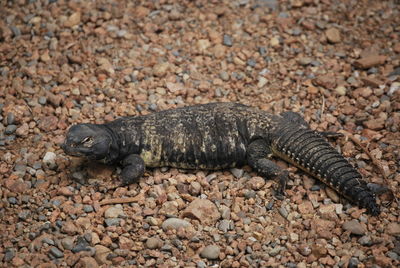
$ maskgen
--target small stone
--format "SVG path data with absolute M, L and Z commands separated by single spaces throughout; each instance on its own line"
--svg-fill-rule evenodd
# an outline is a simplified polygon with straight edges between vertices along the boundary
M 306 66 L 310 64 L 311 64 L 312 60 L 313 62 L 312 58 L 307 57 L 303 57 L 299 59 L 298 62 L 300 65 Z
M 98 268 L 99 266 L 95 259 L 91 257 L 87 256 L 83 257 L 82 256 L 79 260 L 78 265 L 79 266 L 83 268 Z
M 83 209 L 85 213 L 90 213 L 94 211 L 93 206 L 89 205 L 85 205 L 84 204 Z
M 393 223 L 389 223 L 386 228 L 387 233 L 391 235 L 400 235 L 400 225 L 399 223 L 391 222 Z
M 384 128 L 386 120 L 380 118 L 378 119 L 374 119 L 368 120 L 363 122 L 363 125 L 367 128 L 371 130 L 380 130 Z
M 230 229 L 230 220 L 222 220 L 219 225 L 218 228 L 220 230 L 225 233 Z
M 119 226 L 120 220 L 119 218 L 106 218 L 108 219 L 104 219 L 106 220 L 104 221 L 107 227 L 112 226 Z
M 207 39 L 201 39 L 197 41 L 197 48 L 200 53 L 205 53 L 210 46 L 211 44 L 209 40 Z
M 299 235 L 296 233 L 290 233 L 289 237 L 291 242 L 293 243 L 298 241 L 299 239 Z
M 184 220 L 176 218 L 169 218 L 162 223 L 162 227 L 164 231 L 167 231 L 169 229 L 175 229 L 192 227 L 192 225 L 188 222 Z
M 361 245 L 366 246 L 370 246 L 372 245 L 372 241 L 370 236 L 366 235 L 365 235 L 361 237 L 358 241 Z
M 243 174 L 244 174 L 244 170 L 243 169 L 233 168 L 230 170 L 231 172 L 235 177 L 235 178 L 239 179 L 242 178 Z
M 152 249 L 156 249 L 161 248 L 163 244 L 161 240 L 157 237 L 152 237 L 148 238 L 145 244 L 147 248 Z
M 98 264 L 101 265 L 105 264 L 106 265 L 110 265 L 111 263 L 111 261 L 107 259 L 108 254 L 112 251 L 108 248 L 104 246 L 100 245 L 96 245 L 95 248 L 95 255 L 94 257 Z
M 67 186 L 63 187 L 62 187 L 58 189 L 57 193 L 60 195 L 67 196 L 67 197 L 69 196 L 73 196 L 74 194 L 70 187 L 65 187 Z
M 325 190 L 326 193 L 329 198 L 333 201 L 337 203 L 340 202 L 340 198 L 336 191 L 330 188 L 331 187 L 326 187 Z
M 382 55 L 378 55 L 372 54 L 355 61 L 354 64 L 357 68 L 364 69 L 369 69 L 369 68 L 381 65 L 384 63 L 385 63 L 387 57 Z
M 268 254 L 273 257 L 277 256 L 280 252 L 282 249 L 281 247 L 277 246 L 268 251 Z
M 15 121 L 15 117 L 14 113 L 10 112 L 7 114 L 6 120 L 6 124 L 8 125 L 12 125 Z
M 359 261 L 358 259 L 353 257 L 354 258 L 350 258 L 348 265 L 348 268 L 355 268 L 360 267 L 357 265 L 361 263 Z
M 162 62 L 164 63 L 159 63 L 155 65 L 154 64 L 153 70 L 153 74 L 158 77 L 162 77 L 165 76 L 170 66 L 168 62 Z
M 224 81 L 229 81 L 230 77 L 228 73 L 226 71 L 222 71 L 219 76 L 220 76 L 220 78 Z
M 5 130 L 5 134 L 7 135 L 11 135 L 12 134 L 16 131 L 17 127 L 16 125 L 8 125 Z
M 197 219 L 203 223 L 204 224 L 209 225 L 213 225 L 220 217 L 221 216 L 215 204 L 209 200 L 207 199 L 201 199 L 197 198 L 189 204 L 189 206 L 184 210 L 182 215 L 185 217 L 189 217 Z
M 23 123 L 20 127 L 17 128 L 15 132 L 17 136 L 22 137 L 26 137 L 29 133 L 29 125 L 27 123 Z
M 360 224 L 358 220 L 355 219 L 344 223 L 342 226 L 346 231 L 350 231 L 352 234 L 359 235 L 364 235 L 366 231 L 365 227 Z
M 230 36 L 226 34 L 224 34 L 223 37 L 223 45 L 230 47 L 234 44 L 233 43 L 231 36 Z
M 266 183 L 265 179 L 261 177 L 252 177 L 247 183 L 250 187 L 251 189 L 256 190 L 260 190 Z
M 11 248 L 7 249 L 6 248 L 4 259 L 5 262 L 9 262 L 10 261 L 15 257 L 16 251 L 13 249 L 9 249 Z
M 278 37 L 274 37 L 270 39 L 270 42 L 269 42 L 272 47 L 279 47 L 280 45 L 280 41 Z
M 59 250 L 59 249 L 55 247 L 51 247 L 49 253 L 56 258 L 60 258 L 64 257 L 64 256 L 63 252 Z
M 265 77 L 261 76 L 258 78 L 258 80 L 257 87 L 259 88 L 263 88 L 268 82 L 268 81 Z
M 74 240 L 72 237 L 66 237 L 61 240 L 61 244 L 65 250 L 71 250 L 73 248 Z
M 121 206 L 113 206 L 115 207 L 111 207 L 106 210 L 104 216 L 107 220 L 107 218 L 112 218 L 125 217 L 125 214 Z
M 342 86 L 339 86 L 335 88 L 335 92 L 341 96 L 345 96 L 347 91 L 346 87 Z
M 78 229 L 72 221 L 68 221 L 62 224 L 64 225 L 62 225 L 61 230 L 62 232 L 72 236 L 73 235 L 77 233 L 78 233 Z
M 327 89 L 334 89 L 336 86 L 336 78 L 332 75 L 327 74 L 327 75 L 318 76 L 317 78 L 313 79 L 313 83 L 318 86 L 321 86 Z
M 18 213 L 18 218 L 21 220 L 25 221 L 31 214 L 29 211 L 22 211 Z
M 206 246 L 201 252 L 200 255 L 202 258 L 206 258 L 210 260 L 214 260 L 218 258 L 220 253 L 220 249 L 219 246 L 215 245 L 208 245 L 210 246 Z
M 81 20 L 81 13 L 79 12 L 74 12 L 73 14 L 69 16 L 67 20 L 64 22 L 64 26 L 70 28 L 72 28 L 74 26 L 79 24 Z
M 330 28 L 325 31 L 325 34 L 327 38 L 330 43 L 337 43 L 341 42 L 341 35 L 339 30 L 335 28 Z
M 46 132 L 50 132 L 57 129 L 58 118 L 55 116 L 46 116 L 41 118 L 39 123 L 38 126 L 40 129 Z

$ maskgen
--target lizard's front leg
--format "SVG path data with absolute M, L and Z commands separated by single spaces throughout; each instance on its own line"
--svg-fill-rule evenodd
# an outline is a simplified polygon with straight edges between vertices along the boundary
M 139 155 L 135 154 L 130 154 L 123 159 L 121 163 L 123 168 L 121 173 L 122 183 L 123 186 L 129 185 L 133 183 L 138 179 L 143 176 L 143 175 L 145 171 L 145 165 L 144 161 Z
M 250 143 L 247 149 L 247 156 L 248 164 L 259 173 L 263 176 L 269 179 L 269 178 L 278 179 L 279 187 L 275 197 L 282 199 L 286 188 L 286 184 L 288 179 L 288 171 L 281 168 L 275 163 L 269 159 L 268 159 L 271 155 L 271 151 L 267 142 L 261 139 L 259 139 Z

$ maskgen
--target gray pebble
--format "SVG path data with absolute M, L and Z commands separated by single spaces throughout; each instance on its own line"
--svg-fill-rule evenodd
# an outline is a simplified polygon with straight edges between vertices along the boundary
M 7 120 L 6 119 L 6 124 L 9 125 L 14 124 L 15 120 L 15 115 L 11 112 L 9 113 L 8 113 L 6 118 Z
M 44 105 L 47 103 L 47 98 L 43 96 L 40 96 L 38 99 L 39 104 Z
M 49 253 L 56 258 L 62 258 L 64 256 L 63 252 L 59 250 L 59 249 L 55 247 L 51 247 Z
M 13 248 L 10 248 L 6 249 L 6 250 L 4 258 L 4 261 L 7 262 L 11 261 L 15 256 L 15 250 Z
M 21 31 L 17 26 L 13 25 L 12 26 L 11 24 L 10 29 L 12 32 L 15 38 L 16 37 L 17 37 L 21 35 Z
M 76 245 L 72 248 L 72 252 L 77 253 L 83 251 L 87 251 L 91 250 L 89 248 L 90 245 L 89 244 L 84 237 L 80 236 L 77 238 Z
M 238 179 L 242 177 L 244 173 L 244 170 L 243 169 L 233 168 L 230 170 L 231 172 L 235 177 L 236 178 Z
M 50 238 L 48 237 L 46 237 L 42 239 L 43 244 L 44 243 L 47 243 L 49 245 L 53 245 L 54 246 L 55 245 L 54 241 Z
M 106 221 L 105 222 L 107 226 L 107 227 L 112 226 L 118 226 L 120 222 L 120 219 L 118 218 L 108 218 L 104 220 Z
M 256 192 L 253 190 L 247 190 L 244 194 L 245 198 L 248 199 L 256 197 Z
M 9 197 L 8 200 L 9 203 L 12 204 L 17 204 L 17 199 L 14 197 Z
M 173 229 L 186 228 L 192 225 L 188 222 L 184 220 L 176 218 L 169 218 L 162 223 L 162 227 L 164 231 L 168 230 L 169 229 Z
M 318 191 L 322 188 L 318 185 L 314 185 L 309 189 L 312 191 Z
M 202 261 L 198 261 L 196 265 L 197 268 L 206 268 L 207 267 L 206 263 Z
M 41 162 L 37 161 L 33 164 L 32 168 L 36 169 L 37 170 L 42 168 L 42 166 Z
M 57 199 L 53 200 L 52 202 L 55 207 L 59 207 L 61 204 L 61 200 Z
M 360 238 L 358 240 L 359 243 L 364 246 L 370 246 L 372 245 L 372 241 L 370 236 L 366 235 L 365 235 Z
M 292 35 L 295 36 L 299 36 L 302 32 L 301 28 L 297 27 L 296 26 L 293 30 L 292 28 Z
M 359 263 L 360 263 L 357 258 L 353 258 L 355 257 L 351 258 L 350 259 L 348 264 L 348 268 L 357 268 Z
M 218 258 L 220 253 L 220 249 L 219 246 L 215 245 L 208 245 L 210 246 L 206 246 L 201 252 L 200 255 L 202 258 L 206 258 L 212 260 L 214 260 Z
M 396 261 L 400 260 L 400 256 L 396 253 L 392 251 L 388 251 L 387 254 L 388 257 Z
M 226 47 L 227 46 L 231 47 L 233 44 L 231 36 L 230 36 L 226 34 L 224 34 L 223 39 L 223 43 Z
M 93 208 L 91 205 L 84 205 L 83 208 L 84 212 L 87 213 L 93 212 L 94 209 Z
M 73 248 L 74 240 L 72 237 L 66 237 L 61 240 L 61 244 L 65 250 L 71 250 Z
M 25 221 L 30 215 L 30 211 L 22 211 L 18 213 L 18 218 Z
M 5 134 L 8 135 L 13 134 L 17 128 L 17 126 L 15 125 L 8 125 L 5 130 Z
M 229 81 L 230 77 L 228 73 L 226 71 L 222 71 L 219 75 L 222 80 L 225 81 Z
M 172 249 L 172 246 L 168 244 L 167 244 L 161 247 L 162 252 L 163 251 L 169 251 L 169 253 Z
M 227 232 L 230 228 L 230 220 L 222 220 L 219 225 L 218 228 L 220 230 L 223 232 Z
M 247 63 L 247 65 L 251 67 L 255 67 L 257 62 L 252 58 L 251 58 L 249 59 L 248 59 L 246 63 Z
M 266 206 L 267 211 L 268 210 L 272 210 L 272 209 L 274 205 L 274 200 L 272 200 L 269 202 L 268 203 Z
M 279 254 L 282 249 L 281 247 L 277 246 L 273 248 L 268 252 L 269 255 L 273 257 Z
M 281 216 L 285 218 L 289 217 L 288 216 L 288 213 L 286 209 L 282 206 L 278 209 L 278 210 Z

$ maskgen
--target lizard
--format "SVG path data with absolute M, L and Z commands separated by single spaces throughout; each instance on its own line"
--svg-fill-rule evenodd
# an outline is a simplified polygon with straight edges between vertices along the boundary
M 153 168 L 166 166 L 184 169 L 193 169 L 216 170 L 248 165 L 255 171 L 266 179 L 274 178 L 279 181 L 279 193 L 284 193 L 289 174 L 287 170 L 279 167 L 271 158 L 276 157 L 291 163 L 335 190 L 350 201 L 365 209 L 372 215 L 380 215 L 380 209 L 376 201 L 375 193 L 369 188 L 359 172 L 336 150 L 326 140 L 326 133 L 313 130 L 300 114 L 289 111 L 277 115 L 238 103 L 222 102 L 216 103 L 201 104 L 156 112 L 145 115 L 123 117 L 104 124 L 80 123 L 69 128 L 64 142 L 61 147 L 67 155 L 82 157 L 108 164 L 120 164 L 122 168 L 121 175 L 122 185 L 129 185 L 144 175 L 146 167 Z

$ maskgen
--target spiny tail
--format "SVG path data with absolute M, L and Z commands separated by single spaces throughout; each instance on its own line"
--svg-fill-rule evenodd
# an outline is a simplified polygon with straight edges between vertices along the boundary
M 372 215 L 379 215 L 380 211 L 373 193 L 368 189 L 367 184 L 362 178 L 359 172 L 339 153 L 322 137 L 316 132 L 303 126 L 288 124 L 279 130 L 279 134 L 272 144 L 272 149 L 274 154 L 283 159 L 294 164 L 308 173 L 316 177 L 323 182 L 351 201 L 366 209 Z

